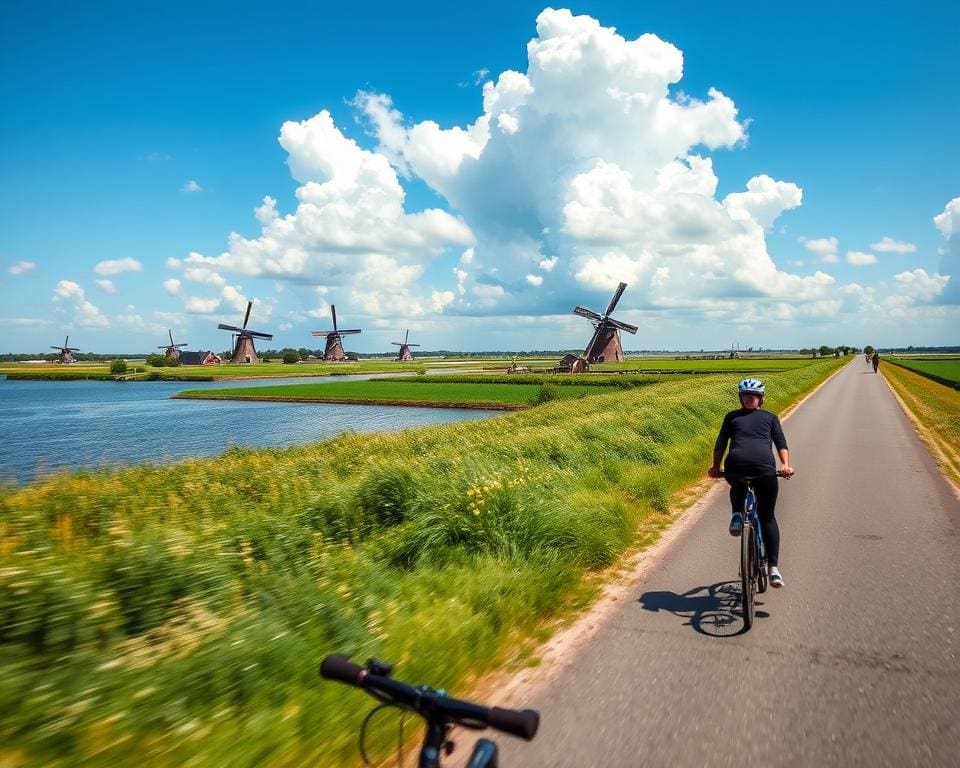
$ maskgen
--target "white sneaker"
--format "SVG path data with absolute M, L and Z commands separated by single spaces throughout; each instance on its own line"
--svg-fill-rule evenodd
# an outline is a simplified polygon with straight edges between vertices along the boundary
M 785 586 L 785 582 L 777 566 L 770 566 L 769 571 L 769 581 L 771 586 L 775 588 L 780 588 Z

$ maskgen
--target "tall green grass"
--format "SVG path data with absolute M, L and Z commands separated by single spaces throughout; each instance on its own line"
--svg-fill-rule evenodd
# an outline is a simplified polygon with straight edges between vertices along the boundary
M 550 620 L 582 607 L 593 594 L 595 574 L 669 522 L 672 493 L 702 475 L 721 416 L 734 404 L 735 376 L 700 376 L 576 400 L 561 400 L 492 420 L 373 435 L 347 434 L 319 445 L 281 450 L 232 449 L 218 458 L 154 467 L 62 475 L 22 488 L 6 487 L 0 499 L 0 762 L 7 765 L 294 766 L 356 764 L 356 731 L 369 703 L 362 696 L 316 678 L 316 662 L 330 651 L 390 659 L 403 677 L 465 692 L 477 675 L 530 652 Z M 840 363 L 830 360 L 767 378 L 770 408 L 781 409 L 817 384 Z

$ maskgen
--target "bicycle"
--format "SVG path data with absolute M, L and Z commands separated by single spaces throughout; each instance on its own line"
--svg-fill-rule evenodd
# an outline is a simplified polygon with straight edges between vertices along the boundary
M 396 707 L 417 714 L 426 721 L 426 732 L 419 756 L 418 768 L 440 768 L 442 755 L 450 755 L 454 745 L 449 738 L 449 731 L 457 725 L 480 731 L 488 727 L 529 740 L 533 739 L 539 727 L 539 712 L 530 709 L 520 710 L 484 706 L 450 697 L 444 690 L 435 690 L 425 685 L 413 686 L 391 678 L 392 665 L 372 658 L 364 666 L 351 662 L 346 655 L 336 654 L 323 658 L 319 670 L 321 677 L 359 687 L 381 703 L 368 714 L 361 727 L 360 749 L 365 765 L 371 765 L 365 753 L 364 740 L 367 725 L 373 715 L 384 707 Z M 479 739 L 467 763 L 467 768 L 498 768 L 498 750 L 495 743 L 487 739 Z
M 768 562 L 759 519 L 756 508 L 756 496 L 753 484 L 756 476 L 738 478 L 747 485 L 747 494 L 744 502 L 743 523 L 741 532 L 740 563 L 741 595 L 741 607 L 745 632 L 752 627 L 755 609 L 755 595 L 764 593 L 768 587 Z M 782 471 L 776 471 L 778 477 L 785 477 Z

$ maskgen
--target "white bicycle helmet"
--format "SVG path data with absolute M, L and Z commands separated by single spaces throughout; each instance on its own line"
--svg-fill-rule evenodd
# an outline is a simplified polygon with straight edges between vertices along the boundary
M 752 378 L 746 378 L 739 383 L 738 388 L 738 394 L 753 393 L 761 396 L 765 396 L 765 385 L 761 380 Z

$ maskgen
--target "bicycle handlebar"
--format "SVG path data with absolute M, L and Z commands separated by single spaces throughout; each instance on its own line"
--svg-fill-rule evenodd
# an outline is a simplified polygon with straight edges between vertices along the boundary
M 381 700 L 415 712 L 428 719 L 438 717 L 443 720 L 474 729 L 489 727 L 529 740 L 533 739 L 539 727 L 539 713 L 534 710 L 515 710 L 497 707 L 487 707 L 454 698 L 425 686 L 415 687 L 383 675 L 374 674 L 370 669 L 350 661 L 346 655 L 337 654 L 325 657 L 320 664 L 319 672 L 322 677 L 352 685 L 366 690 Z

